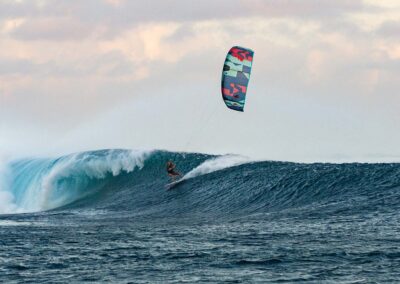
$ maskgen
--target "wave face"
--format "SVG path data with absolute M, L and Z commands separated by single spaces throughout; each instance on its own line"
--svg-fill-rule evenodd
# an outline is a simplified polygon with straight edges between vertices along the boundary
M 146 157 L 150 155 L 150 152 L 129 151 L 119 150 L 104 150 L 100 151 L 86 152 L 66 156 L 55 159 L 25 159 L 10 163 L 7 168 L 7 175 L 2 179 L 7 181 L 2 187 L 2 193 L 13 196 L 8 198 L 11 204 L 8 204 L 8 208 L 12 208 L 17 212 L 29 212 L 42 211 L 56 208 L 102 191 L 104 186 L 121 173 L 129 173 L 142 168 Z
M 192 282 L 245 283 L 323 283 L 327 281 L 334 283 L 399 283 L 398 265 L 400 258 L 399 240 L 400 178 L 400 164 L 303 164 L 271 161 L 257 162 L 235 155 L 218 156 L 152 151 L 103 150 L 75 154 L 53 159 L 24 159 L 5 164 L 0 169 L 0 206 L 1 212 L 0 219 L 0 259 L 1 265 L 0 282 L 57 283 L 103 282 L 172 283 Z M 167 160 L 173 160 L 185 179 L 170 191 L 164 187 L 169 181 L 165 168 Z
M 94 209 L 105 210 L 106 212 L 139 217 L 158 217 L 173 216 L 228 217 L 262 213 L 280 212 L 286 214 L 299 214 L 310 216 L 322 216 L 335 213 L 352 214 L 368 211 L 399 209 L 400 199 L 400 164 L 303 164 L 283 162 L 250 162 L 245 158 L 233 155 L 221 156 L 153 151 L 101 150 L 75 154 L 53 159 L 27 159 L 15 161 L 2 170 L 3 176 L 0 194 L 0 213 L 16 213 L 52 210 L 59 211 Z M 172 190 L 166 191 L 165 186 L 169 181 L 165 171 L 165 165 L 167 160 L 172 160 L 176 163 L 178 170 L 185 173 L 184 181 Z

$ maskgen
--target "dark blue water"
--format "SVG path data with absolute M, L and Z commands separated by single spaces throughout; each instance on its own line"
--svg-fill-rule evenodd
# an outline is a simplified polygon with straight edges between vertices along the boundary
M 12 162 L 3 178 L 13 199 L 8 206 L 10 213 L 0 215 L 0 283 L 65 283 L 86 282 L 151 283 L 211 282 L 246 283 L 263 282 L 284 283 L 400 283 L 400 164 L 304 164 L 280 162 L 259 162 L 245 163 L 238 157 L 215 157 L 198 154 L 184 154 L 161 152 L 146 153 L 117 150 L 81 153 L 56 159 L 28 159 Z M 172 190 L 167 192 L 164 187 L 168 180 L 164 170 L 167 159 L 173 159 L 181 171 L 190 173 L 187 180 Z

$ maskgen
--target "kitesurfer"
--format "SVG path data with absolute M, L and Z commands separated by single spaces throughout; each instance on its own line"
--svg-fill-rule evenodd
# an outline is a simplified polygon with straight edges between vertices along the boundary
M 166 165 L 167 172 L 170 177 L 171 177 L 174 181 L 176 177 L 181 176 L 181 174 L 175 171 L 175 165 L 172 161 L 168 161 Z

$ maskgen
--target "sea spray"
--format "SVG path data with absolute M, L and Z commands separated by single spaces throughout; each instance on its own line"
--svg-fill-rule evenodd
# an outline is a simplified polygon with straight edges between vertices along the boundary
M 252 161 L 248 157 L 237 155 L 233 155 L 229 154 L 231 155 L 226 155 L 217 157 L 207 160 L 186 174 L 182 179 L 184 180 L 192 178 L 213 172 L 227 168 L 237 166 Z
M 90 187 L 88 186 L 98 183 L 108 175 L 116 176 L 124 172 L 128 173 L 143 167 L 145 159 L 151 154 L 151 151 L 109 150 L 102 150 L 100 151 L 86 152 L 74 154 L 55 159 L 48 159 L 24 160 L 14 163 L 13 168 L 15 182 L 11 186 L 12 190 L 18 197 L 17 202 L 18 207 L 24 212 L 32 212 L 52 209 L 74 201 L 90 194 L 95 190 L 95 186 Z
M 14 198 L 11 192 L 9 191 L 10 187 L 10 176 L 8 164 L 6 159 L 0 157 L 0 214 L 11 213 L 16 211 L 17 207 L 14 202 Z
M 0 259 L 2 263 L 0 282 L 7 283 L 21 279 L 26 282 L 117 282 L 135 281 L 140 282 L 192 282 L 198 280 L 206 282 L 265 282 L 266 278 L 273 282 L 295 282 L 320 283 L 329 280 L 334 283 L 383 282 L 399 283 L 398 263 L 400 259 L 399 239 L 400 223 L 400 164 L 321 164 L 310 164 L 264 161 L 250 161 L 192 153 L 173 153 L 156 150 L 143 160 L 141 170 L 127 152 L 106 150 L 76 154 L 55 159 L 28 159 L 10 164 L 11 188 L 16 205 L 26 196 L 26 191 L 32 184 L 39 185 L 39 195 L 43 193 L 41 186 L 47 183 L 50 191 L 48 203 L 55 204 L 57 195 L 73 197 L 54 210 L 31 214 L 0 215 Z M 181 172 L 193 177 L 171 191 L 164 190 L 169 180 L 165 167 L 167 160 L 173 160 Z M 133 169 L 127 174 L 124 169 Z

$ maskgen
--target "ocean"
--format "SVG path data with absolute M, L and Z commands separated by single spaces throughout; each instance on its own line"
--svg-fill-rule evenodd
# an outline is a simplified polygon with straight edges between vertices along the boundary
M 217 156 L 193 153 L 175 153 L 163 151 L 136 151 L 116 149 L 84 152 L 53 158 L 30 158 L 15 160 L 2 165 L 0 175 L 0 283 L 77 283 L 81 282 L 132 283 L 400 283 L 400 164 L 394 163 L 315 163 L 311 164 L 271 161 L 253 161 L 237 155 Z M 174 160 L 178 170 L 185 173 L 184 180 L 170 191 L 164 187 L 169 181 L 165 168 L 167 160 Z

